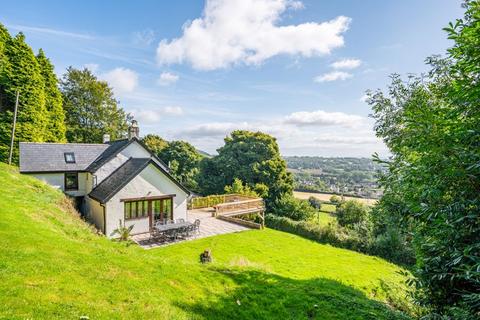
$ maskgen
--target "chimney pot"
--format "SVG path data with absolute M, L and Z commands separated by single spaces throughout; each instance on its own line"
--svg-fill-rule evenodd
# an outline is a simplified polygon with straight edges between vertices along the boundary
M 128 137 L 129 139 L 136 138 L 138 139 L 139 137 L 139 130 L 138 123 L 136 120 L 132 120 L 131 124 L 128 130 Z
M 110 135 L 108 134 L 104 134 L 103 137 L 103 142 L 104 144 L 108 144 L 110 141 Z

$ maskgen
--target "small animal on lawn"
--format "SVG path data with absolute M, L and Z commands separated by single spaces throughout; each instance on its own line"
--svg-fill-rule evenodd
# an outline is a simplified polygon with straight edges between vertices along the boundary
M 210 249 L 206 249 L 203 253 L 200 254 L 200 259 L 201 263 L 207 263 L 212 262 L 212 257 Z

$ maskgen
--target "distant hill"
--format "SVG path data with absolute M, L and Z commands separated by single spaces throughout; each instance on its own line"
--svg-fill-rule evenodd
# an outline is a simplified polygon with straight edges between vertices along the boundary
M 212 158 L 214 156 L 202 150 L 198 149 L 195 150 L 201 155 L 208 158 Z
M 378 258 L 320 244 L 286 233 L 270 230 L 255 230 L 201 239 L 149 250 L 142 249 L 136 245 L 127 246 L 96 234 L 93 229 L 76 215 L 68 201 L 61 192 L 33 178 L 20 175 L 15 168 L 0 163 L 0 236 L 0 319 L 78 319 L 84 316 L 90 319 L 378 319 L 407 319 L 391 307 L 398 304 L 398 297 L 405 295 L 405 277 L 400 274 L 401 268 Z M 199 253 L 210 247 L 214 261 L 208 265 L 199 264 Z

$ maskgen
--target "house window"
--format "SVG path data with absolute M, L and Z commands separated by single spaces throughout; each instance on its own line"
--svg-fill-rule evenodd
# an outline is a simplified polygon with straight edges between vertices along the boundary
M 78 190 L 78 173 L 76 172 L 66 172 L 65 175 L 65 190 L 70 191 Z
M 92 180 L 92 188 L 95 188 L 97 185 L 97 176 L 95 175 L 93 175 Z
M 124 203 L 124 214 L 125 220 L 136 219 L 148 217 L 148 201 L 130 201 Z
M 75 156 L 73 152 L 67 152 L 65 153 L 64 154 L 65 162 L 68 163 L 73 163 L 77 162 L 75 160 Z

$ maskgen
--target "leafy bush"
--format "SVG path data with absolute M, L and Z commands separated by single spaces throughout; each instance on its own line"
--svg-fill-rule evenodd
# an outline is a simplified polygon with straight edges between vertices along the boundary
M 292 196 L 285 196 L 280 199 L 276 201 L 273 207 L 273 213 L 278 216 L 287 217 L 294 220 L 307 220 L 314 216 L 316 210 L 310 205 L 308 201 L 302 200 L 297 199 Z
M 224 191 L 228 194 L 238 194 L 247 196 L 258 197 L 258 194 L 247 185 L 243 183 L 241 179 L 235 178 L 233 182 L 230 186 L 225 186 Z
M 360 202 L 354 200 L 350 200 L 339 204 L 341 205 L 337 208 L 337 212 L 336 214 L 338 222 L 341 226 L 348 227 L 352 227 L 356 224 L 363 223 L 369 219 L 369 215 L 368 208 Z
M 341 203 L 342 201 L 342 200 L 339 196 L 335 195 L 332 195 L 330 198 L 330 202 L 337 205 Z
M 308 201 L 312 207 L 318 210 L 321 209 L 322 203 L 323 202 L 313 196 L 312 196 L 308 198 Z
M 363 230 L 350 230 L 337 226 L 333 224 L 329 224 L 325 227 L 306 221 L 296 221 L 286 217 L 281 217 L 271 214 L 267 214 L 265 217 L 267 226 L 271 228 L 295 234 L 321 243 L 327 243 L 339 247 L 353 250 L 365 253 L 369 253 L 369 246 L 371 242 L 371 237 L 365 237 Z

